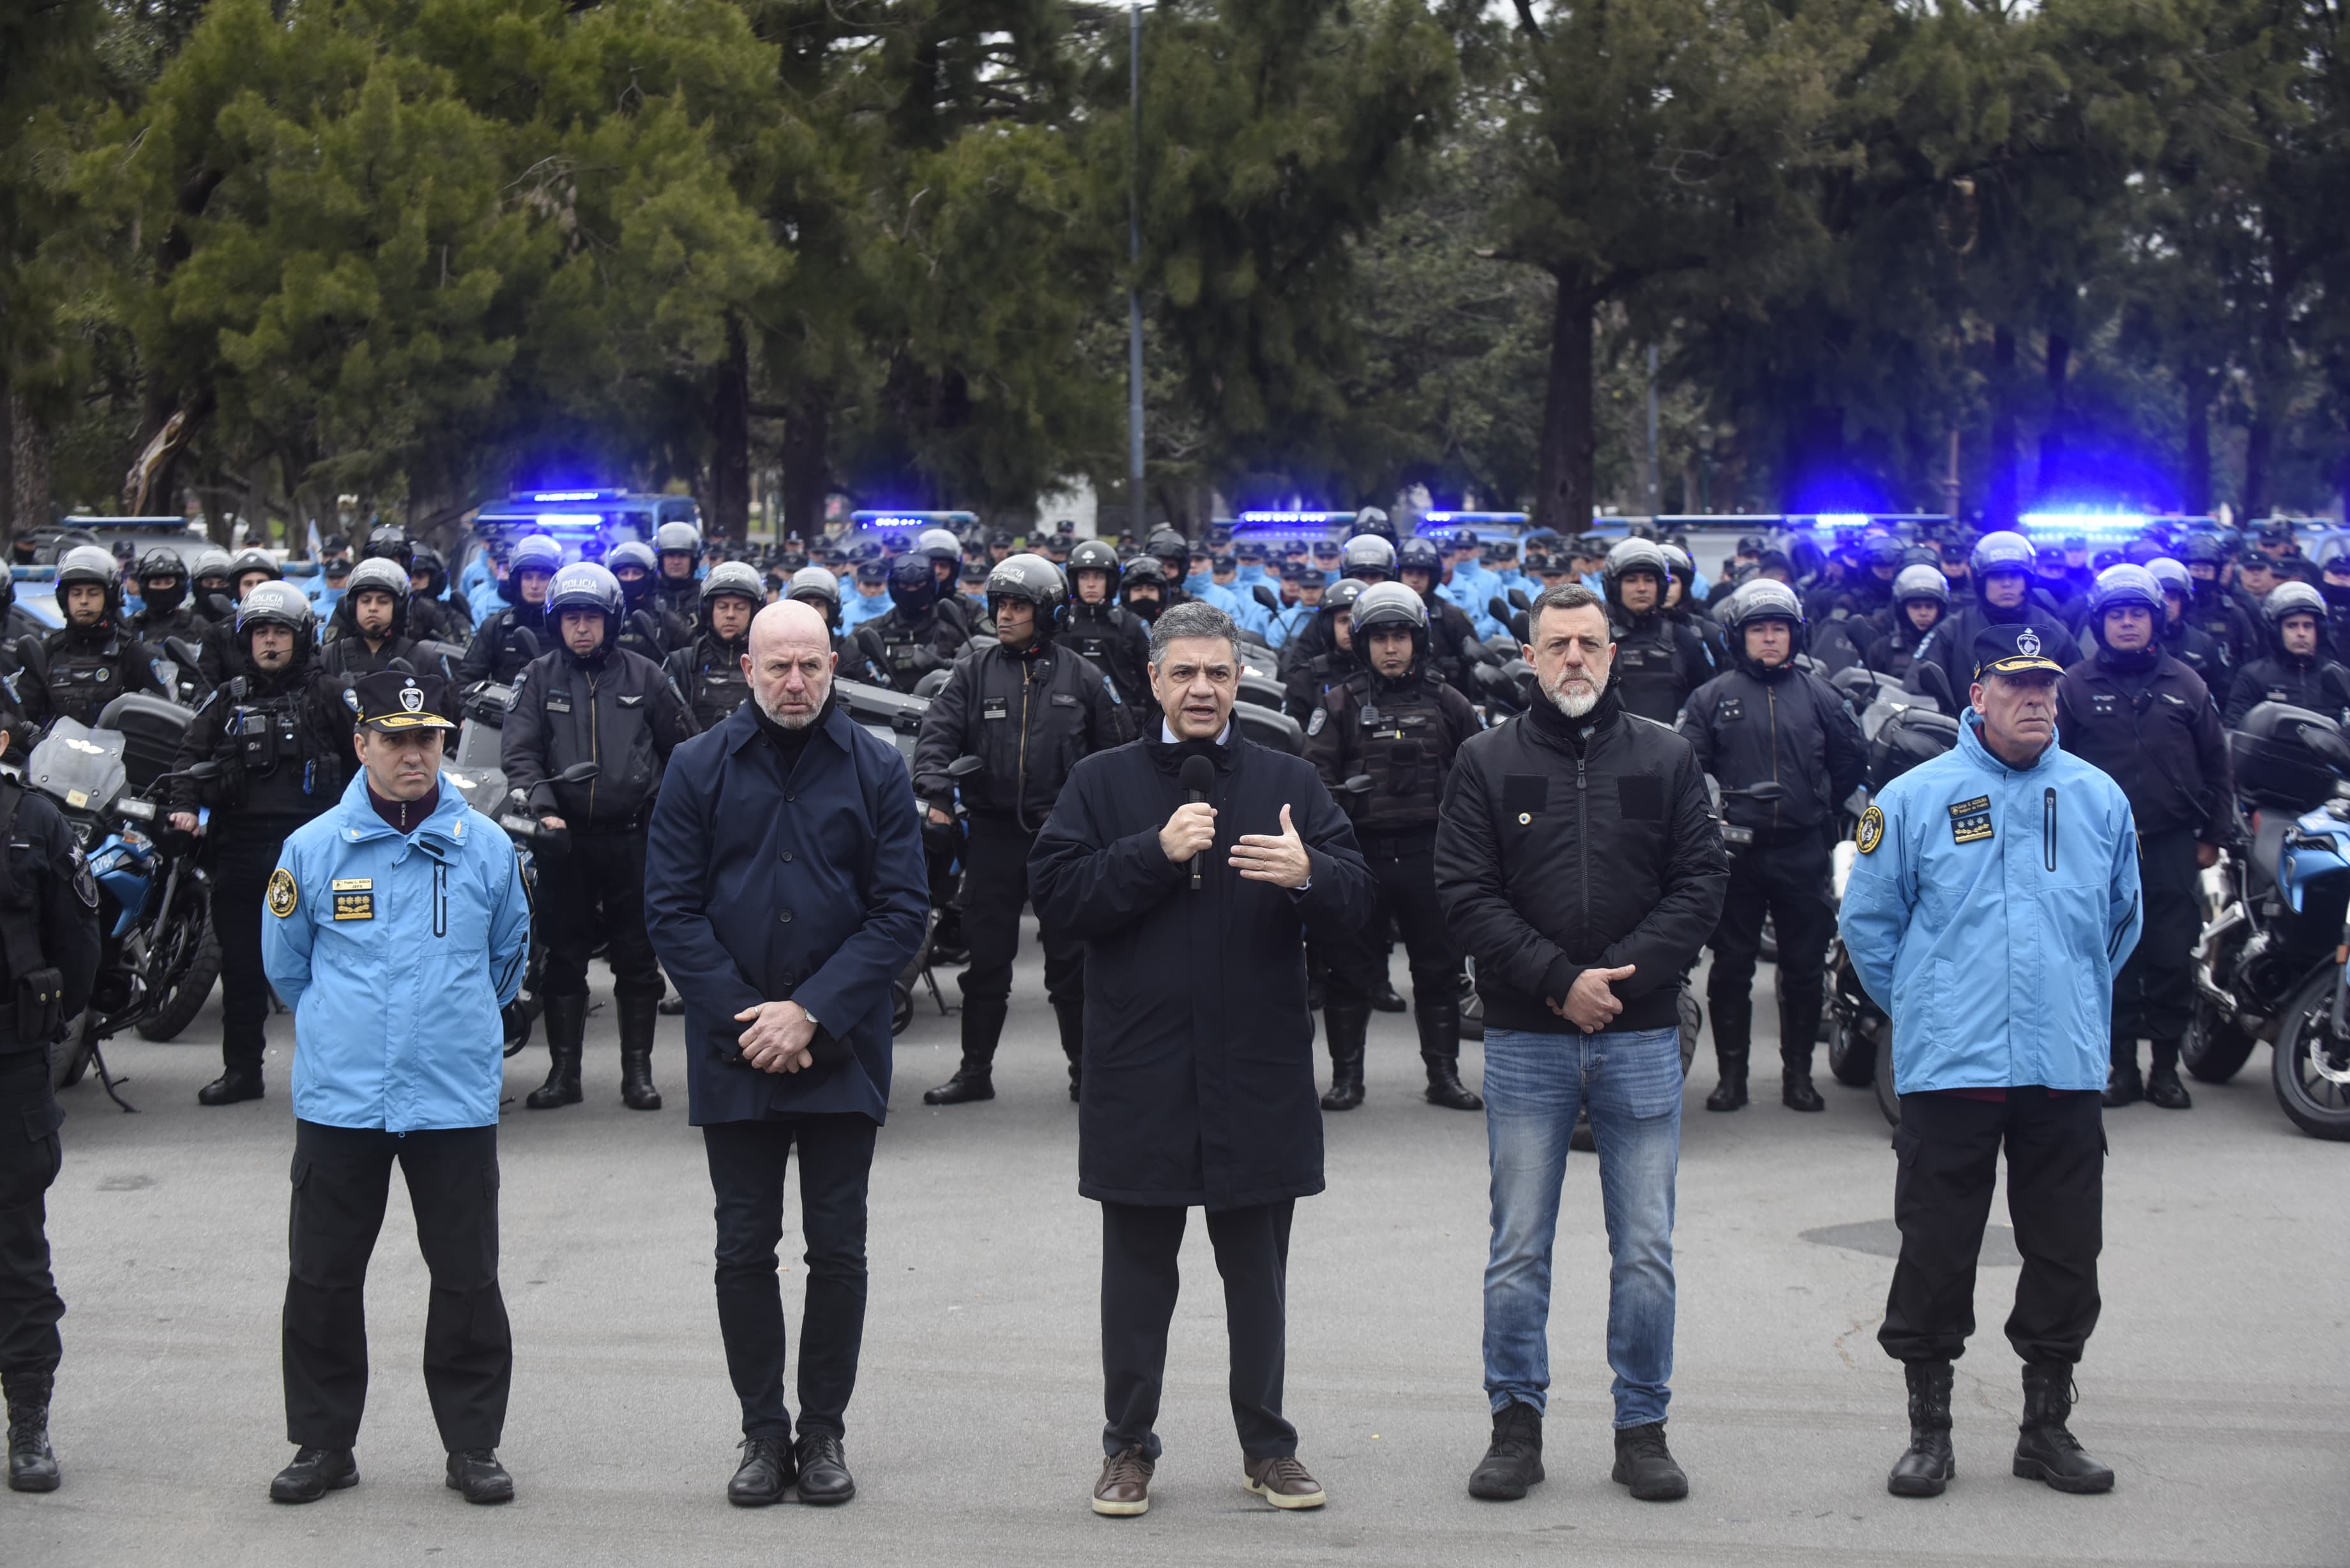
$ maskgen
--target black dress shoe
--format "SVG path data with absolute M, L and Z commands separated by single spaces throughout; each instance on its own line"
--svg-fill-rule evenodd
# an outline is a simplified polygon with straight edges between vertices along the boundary
M 512 1501 L 515 1492 L 513 1480 L 490 1449 L 452 1452 L 448 1456 L 445 1484 L 449 1489 L 460 1490 L 469 1504 L 493 1504 Z
M 932 1106 L 947 1106 L 992 1100 L 995 1098 L 990 1069 L 960 1068 L 947 1082 L 924 1092 L 922 1103 Z
M 2120 1108 L 2146 1098 L 2145 1083 L 2135 1062 L 2126 1066 L 2110 1066 L 2108 1083 L 2102 1096 L 2103 1106 L 2107 1108 Z
M 790 1439 L 778 1435 L 755 1435 L 745 1438 L 740 1445 L 743 1457 L 727 1489 L 728 1502 L 738 1507 L 764 1507 L 781 1501 L 796 1474 L 795 1458 Z
M 200 1104 L 210 1107 L 264 1098 L 264 1085 L 261 1074 L 257 1071 L 226 1071 L 222 1076 L 199 1089 L 197 1097 Z
M 2175 1066 L 2157 1064 L 2146 1075 L 2144 1096 L 2147 1103 L 2166 1109 L 2186 1109 L 2191 1106 L 2191 1096 L 2179 1079 Z
M 841 1438 L 827 1432 L 803 1432 L 793 1448 L 797 1465 L 799 1499 L 805 1505 L 829 1506 L 844 1503 L 855 1498 L 855 1482 L 846 1466 Z
M 1381 978 L 1372 991 L 1370 996 L 1371 1006 L 1378 1012 L 1388 1013 L 1400 1013 L 1406 1010 L 1406 1003 L 1388 980 Z
M 359 1479 L 353 1450 L 307 1447 L 299 1448 L 294 1460 L 273 1479 L 268 1491 L 272 1501 L 286 1503 L 307 1503 L 317 1501 L 330 1490 L 355 1487 Z

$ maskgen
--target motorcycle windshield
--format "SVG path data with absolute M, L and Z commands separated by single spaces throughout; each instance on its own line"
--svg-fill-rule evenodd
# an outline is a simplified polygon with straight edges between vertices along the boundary
M 27 783 L 74 812 L 88 813 L 103 810 L 123 789 L 127 777 L 124 758 L 126 736 L 118 731 L 94 731 L 69 718 L 59 718 L 32 753 L 25 770 Z

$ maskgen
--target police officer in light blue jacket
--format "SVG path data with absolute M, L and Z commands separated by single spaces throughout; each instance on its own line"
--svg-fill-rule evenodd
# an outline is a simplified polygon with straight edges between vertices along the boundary
M 369 1376 L 362 1288 L 395 1160 L 402 1167 L 432 1284 L 423 1355 L 425 1385 L 447 1453 L 446 1484 L 477 1504 L 511 1500 L 514 1482 L 496 1459 L 512 1372 L 511 1337 L 498 1282 L 496 1127 L 503 1077 L 503 1009 L 515 998 L 526 958 L 530 910 L 513 846 L 494 822 L 472 810 L 439 773 L 448 722 L 441 680 L 389 671 L 361 677 L 352 692 L 360 773 L 335 806 L 289 836 L 265 894 L 264 962 L 271 985 L 295 1013 L 296 1046 L 291 1082 L 296 1123 L 283 1355 L 287 1434 L 298 1452 L 269 1489 L 278 1502 L 308 1502 L 357 1482 L 354 1446 Z
M 2024 1411 L 2012 1473 L 2071 1493 L 2110 1490 L 2114 1472 L 2085 1453 L 2066 1428 L 2074 1371 L 2100 1312 L 2096 1262 L 2102 1241 L 2102 1092 L 2106 1082 L 2112 983 L 2135 947 L 2143 923 L 2136 828 L 2126 795 L 2106 774 L 2059 748 L 2054 723 L 2062 664 L 2029 622 L 1981 628 L 1972 646 L 1974 678 L 1956 750 L 1895 779 L 1862 816 L 1840 917 L 1844 941 L 1865 987 L 1893 1021 L 1892 1065 L 1901 1101 L 1896 1195 L 1901 1248 L 1878 1340 L 1907 1369 L 1913 1437 L 1887 1480 L 1895 1496 L 1939 1496 L 1955 1471 L 1950 1438 L 1952 1367 L 1972 1329 L 1976 1262 L 2004 1144 L 2014 1240 L 2023 1261 L 2006 1334 L 2023 1362 Z

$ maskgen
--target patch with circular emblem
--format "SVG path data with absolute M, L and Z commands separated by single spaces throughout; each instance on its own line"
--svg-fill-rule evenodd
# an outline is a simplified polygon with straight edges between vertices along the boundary
M 267 887 L 266 901 L 270 913 L 281 919 L 288 917 L 296 909 L 297 893 L 296 881 L 289 870 L 281 867 L 275 870 Z
M 1856 835 L 1856 846 L 1862 855 L 1871 854 L 1882 842 L 1884 832 L 1884 818 L 1880 809 L 1872 804 L 1864 813 L 1859 822 Z

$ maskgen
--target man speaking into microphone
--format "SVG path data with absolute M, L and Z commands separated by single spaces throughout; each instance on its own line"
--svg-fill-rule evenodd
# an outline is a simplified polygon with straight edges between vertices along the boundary
M 1343 815 L 1308 763 L 1242 739 L 1230 721 L 1241 669 L 1232 620 L 1215 607 L 1195 601 L 1167 609 L 1153 625 L 1149 676 L 1164 718 L 1155 735 L 1085 758 L 1074 770 L 1032 851 L 1027 875 L 1039 916 L 1087 940 L 1078 1189 L 1103 1208 L 1101 1310 L 1107 1421 L 1093 1510 L 1107 1516 L 1144 1513 L 1160 1444 L 1154 1430 L 1188 1209 L 1202 1207 L 1224 1289 L 1231 1351 L 1230 1396 L 1243 1450 L 1244 1489 L 1281 1509 L 1319 1508 L 1325 1492 L 1296 1458 L 1297 1433 L 1282 1416 L 1286 1253 L 1295 1199 L 1323 1190 L 1323 1150 L 1304 940 L 1345 936 L 1370 903 L 1371 879 Z

